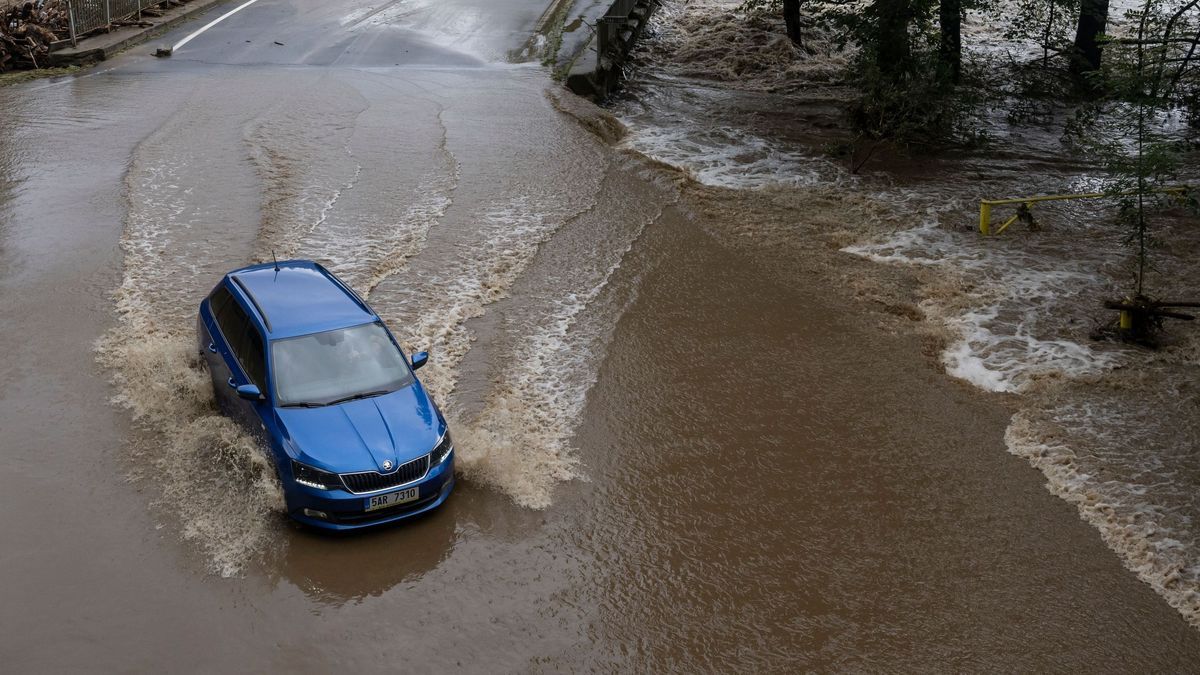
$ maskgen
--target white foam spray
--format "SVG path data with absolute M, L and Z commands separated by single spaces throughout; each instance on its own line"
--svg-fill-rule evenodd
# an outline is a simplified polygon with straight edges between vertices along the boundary
M 536 298 L 549 291 L 549 298 L 517 313 L 512 322 L 519 323 L 515 354 L 508 358 L 486 399 L 483 410 L 474 418 L 459 423 L 466 472 L 491 484 L 502 485 L 519 505 L 543 509 L 551 504 L 553 486 L 560 481 L 587 478 L 570 444 L 585 405 L 587 394 L 596 379 L 605 348 L 620 315 L 633 299 L 632 292 L 622 297 L 610 282 L 644 229 L 662 213 L 654 200 L 647 200 L 649 204 L 630 209 L 618 223 L 589 210 L 570 222 L 573 230 L 563 238 L 579 238 L 571 244 L 543 249 L 541 270 L 553 286 L 532 295 Z M 581 259 L 582 252 L 587 251 L 588 259 Z
M 200 159 L 172 145 L 177 130 L 168 125 L 138 148 L 126 181 L 129 211 L 122 241 L 125 271 L 117 296 L 118 323 L 97 345 L 99 360 L 109 368 L 118 391 L 114 401 L 130 410 L 143 433 L 131 441 L 129 458 L 133 477 L 154 487 L 164 517 L 179 519 L 183 537 L 200 548 L 211 570 L 226 577 L 239 573 L 252 555 L 275 546 L 274 527 L 284 508 L 273 465 L 256 442 L 214 408 L 211 379 L 198 356 L 190 315 L 212 268 L 196 266 L 210 246 L 201 224 L 208 213 L 196 205 L 192 184 Z

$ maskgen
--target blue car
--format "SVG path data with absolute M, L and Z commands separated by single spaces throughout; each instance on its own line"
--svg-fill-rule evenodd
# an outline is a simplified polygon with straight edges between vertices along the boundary
M 428 361 L 427 352 L 416 353 L 408 360 L 383 322 L 353 290 L 322 266 L 310 261 L 291 261 L 250 266 L 228 273 L 201 304 L 197 325 L 200 353 L 206 360 L 220 408 L 263 442 L 273 456 L 291 517 L 305 524 L 331 530 L 351 530 L 404 519 L 435 509 L 446 500 L 454 485 L 454 450 L 445 419 L 413 373 Z

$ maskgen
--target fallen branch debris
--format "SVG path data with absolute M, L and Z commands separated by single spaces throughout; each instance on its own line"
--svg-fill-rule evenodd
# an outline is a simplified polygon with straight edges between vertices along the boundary
M 69 12 L 66 0 L 43 0 L 39 2 L 28 2 L 0 11 L 0 72 L 24 68 L 37 68 L 44 64 L 52 43 L 69 38 Z

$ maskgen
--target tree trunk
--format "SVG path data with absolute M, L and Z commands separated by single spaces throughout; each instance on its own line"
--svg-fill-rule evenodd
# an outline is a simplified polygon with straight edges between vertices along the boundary
M 1074 52 L 1071 64 L 1071 71 L 1077 75 L 1100 70 L 1102 51 L 1096 38 L 1105 31 L 1110 0 L 1081 0 L 1080 13 L 1074 45 Z
M 946 67 L 953 82 L 958 83 L 961 73 L 961 27 L 962 11 L 961 0 L 941 0 L 939 8 L 940 32 L 940 38 L 939 51 L 942 62 Z
M 783 0 L 783 13 L 785 21 L 787 34 L 790 40 L 798 47 L 803 48 L 800 19 L 800 10 L 801 0 Z
M 910 66 L 911 56 L 911 48 L 909 30 L 913 15 L 910 0 L 875 0 L 874 11 L 877 17 L 875 42 L 876 48 L 876 63 L 880 72 L 886 76 L 894 77 L 906 72 Z

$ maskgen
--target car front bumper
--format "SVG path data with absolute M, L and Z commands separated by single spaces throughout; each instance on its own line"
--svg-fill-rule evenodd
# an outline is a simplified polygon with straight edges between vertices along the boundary
M 449 458 L 431 469 L 420 481 L 370 495 L 354 494 L 344 490 L 321 490 L 296 484 L 291 485 L 286 495 L 290 517 L 309 526 L 332 531 L 348 531 L 378 526 L 410 518 L 434 510 L 446 501 L 454 486 L 454 451 Z M 414 488 L 419 488 L 419 497 L 414 501 L 370 512 L 365 511 L 365 505 L 371 496 Z

